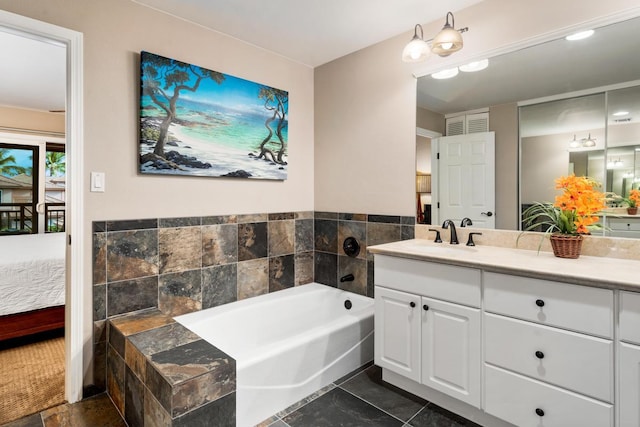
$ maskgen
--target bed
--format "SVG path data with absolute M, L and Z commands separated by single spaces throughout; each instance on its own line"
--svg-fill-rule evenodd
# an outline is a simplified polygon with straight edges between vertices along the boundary
M 9 236 L 0 236 L 0 341 L 64 327 L 65 279 L 65 233 L 51 233 L 49 234 Z

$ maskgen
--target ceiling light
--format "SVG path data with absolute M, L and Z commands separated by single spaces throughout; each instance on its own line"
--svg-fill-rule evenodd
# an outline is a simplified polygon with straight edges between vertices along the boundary
M 455 67 L 453 68 L 444 70 L 431 74 L 431 77 L 435 79 L 446 79 L 454 77 L 458 74 L 458 69 L 459 68 Z
M 585 30 L 587 31 L 583 31 L 572 34 L 565 37 L 566 40 L 571 41 L 581 40 L 589 37 L 593 35 L 594 34 L 594 30 Z
M 629 111 L 619 111 L 614 113 L 613 112 L 613 116 L 621 116 L 628 115 L 629 113 Z
M 459 67 L 460 71 L 467 72 L 474 72 L 483 70 L 488 67 L 489 61 L 488 59 L 483 59 L 483 60 L 471 62 L 467 64 L 463 65 Z
M 585 147 L 592 147 L 596 146 L 596 142 L 595 138 L 591 138 L 590 133 L 587 139 L 583 139 L 582 142 L 582 146 Z
M 405 47 L 402 54 L 402 60 L 405 62 L 419 62 L 425 60 L 430 54 L 430 49 L 428 43 L 423 40 L 423 31 L 421 25 L 417 24 L 414 29 L 414 36 L 412 39 Z M 417 33 L 419 28 L 421 35 L 419 37 Z
M 443 57 L 445 57 L 461 49 L 463 45 L 462 33 L 468 31 L 467 27 L 457 30 L 455 29 L 454 18 L 453 14 L 449 11 L 446 16 L 446 21 L 444 26 L 434 39 L 424 41 L 422 25 L 418 24 L 414 28 L 414 35 L 411 41 L 404 48 L 402 54 L 402 60 L 405 62 L 420 62 L 428 58 L 430 51 Z M 449 15 L 451 18 L 451 24 L 449 24 Z M 420 31 L 420 36 L 418 36 L 418 28 Z M 431 47 L 428 46 L 431 42 Z

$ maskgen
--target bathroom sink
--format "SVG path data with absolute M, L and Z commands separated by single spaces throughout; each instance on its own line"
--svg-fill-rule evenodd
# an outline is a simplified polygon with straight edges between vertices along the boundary
M 477 252 L 479 250 L 474 246 L 467 246 L 463 244 L 453 245 L 443 241 L 443 243 L 436 243 L 426 240 L 409 240 L 401 243 L 401 245 L 403 250 L 431 256 L 443 256 L 447 257 L 456 256 L 463 256 Z

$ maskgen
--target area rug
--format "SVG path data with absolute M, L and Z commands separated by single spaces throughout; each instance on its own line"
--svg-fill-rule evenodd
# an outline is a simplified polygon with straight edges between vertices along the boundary
M 64 337 L 58 337 L 24 345 L 12 348 L 0 349 L 0 404 L 0 425 L 63 403 L 64 399 Z

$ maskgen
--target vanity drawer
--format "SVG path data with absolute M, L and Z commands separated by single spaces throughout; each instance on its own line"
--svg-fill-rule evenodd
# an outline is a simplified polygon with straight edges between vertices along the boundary
M 485 412 L 507 421 L 519 427 L 567 427 L 571 426 L 590 427 L 613 427 L 613 406 L 596 400 L 500 369 L 489 365 L 485 365 Z
M 636 218 L 616 218 L 608 217 L 608 224 L 609 228 L 613 231 L 640 231 L 640 219 Z
M 486 311 L 518 318 L 542 324 L 559 327 L 609 338 L 613 336 L 613 291 L 604 289 L 496 273 L 484 272 L 484 299 Z
M 620 311 L 619 334 L 620 341 L 621 340 L 636 344 L 640 344 L 640 328 L 637 326 L 640 325 L 640 293 L 621 291 L 620 294 Z
M 481 273 L 479 269 L 468 268 L 417 260 L 394 257 L 376 254 L 374 266 L 375 270 L 374 277 L 375 285 L 412 293 L 419 295 L 474 307 L 480 307 L 481 297 Z
M 485 334 L 485 361 L 512 371 L 608 402 L 613 402 L 613 343 L 608 340 L 492 314 L 484 314 Z

